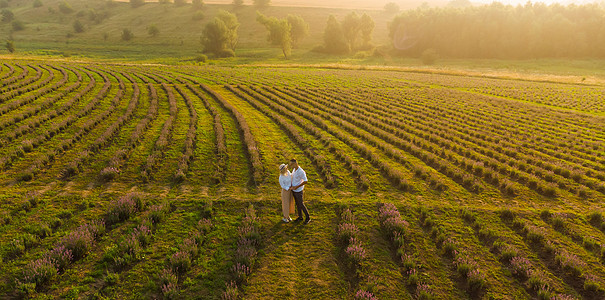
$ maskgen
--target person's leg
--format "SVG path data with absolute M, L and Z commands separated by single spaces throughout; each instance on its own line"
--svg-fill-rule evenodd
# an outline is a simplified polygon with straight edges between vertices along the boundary
M 300 199 L 302 211 L 304 212 L 306 219 L 305 217 L 305 221 L 306 221 L 310 220 L 310 216 L 307 208 L 305 204 L 304 203 L 304 192 L 300 192 L 300 196 L 301 200 Z
M 293 192 L 294 199 L 295 199 L 297 214 L 298 214 L 298 218 L 300 219 L 304 218 L 302 216 L 302 207 L 304 206 L 302 202 L 302 193 L 297 192 Z
M 282 188 L 281 200 L 282 198 L 282 211 L 283 217 L 284 219 L 288 219 L 289 213 L 289 198 L 288 196 L 289 192 L 285 191 Z

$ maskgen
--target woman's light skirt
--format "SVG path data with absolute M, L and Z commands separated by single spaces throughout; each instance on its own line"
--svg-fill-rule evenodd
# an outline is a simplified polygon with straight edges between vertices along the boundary
M 287 219 L 288 218 L 290 214 L 294 214 L 295 212 L 295 204 L 293 196 L 291 191 L 286 191 L 288 190 L 281 189 L 282 210 L 283 216 L 283 217 Z

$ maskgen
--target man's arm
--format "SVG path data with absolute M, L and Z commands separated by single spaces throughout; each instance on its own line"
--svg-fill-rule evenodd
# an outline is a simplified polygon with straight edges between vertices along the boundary
M 301 187 L 302 186 L 303 186 L 309 182 L 307 181 L 303 181 L 300 185 L 294 186 L 290 189 L 293 190 L 295 190 Z

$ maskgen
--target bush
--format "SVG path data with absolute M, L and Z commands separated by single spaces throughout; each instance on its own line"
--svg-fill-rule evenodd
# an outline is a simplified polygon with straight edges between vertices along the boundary
M 53 263 L 50 259 L 46 258 L 42 258 L 34 261 L 28 264 L 25 268 L 23 272 L 23 283 L 32 283 L 38 286 L 47 282 L 57 275 L 58 271 Z
M 357 227 L 353 224 L 349 223 L 343 223 L 338 226 L 337 232 L 337 236 L 339 241 L 342 245 L 348 245 L 350 241 L 350 239 L 356 237 L 359 231 Z
M 80 33 L 84 32 L 84 26 L 80 20 L 75 20 L 73 24 L 74 31 L 77 33 Z
M 468 274 L 467 280 L 469 287 L 470 291 L 475 293 L 481 290 L 485 289 L 486 285 L 487 287 L 487 282 L 484 274 L 477 269 L 473 270 L 471 270 Z
M 14 31 L 21 31 L 25 29 L 25 25 L 22 21 L 18 20 L 13 20 L 11 25 L 12 25 L 13 32 Z
M 187 272 L 191 266 L 191 257 L 189 253 L 185 251 L 178 251 L 172 255 L 169 260 L 169 264 L 171 269 L 174 273 L 181 274 Z
M 59 11 L 65 14 L 70 14 L 74 12 L 74 10 L 71 6 L 70 4 L 65 1 L 64 1 L 59 4 Z
M 134 37 L 134 35 L 130 29 L 125 28 L 124 30 L 123 28 L 121 35 L 121 39 L 124 41 L 129 41 L 133 39 Z
M 201 63 L 205 63 L 208 59 L 207 55 L 201 54 L 197 56 L 193 59 L 197 62 Z
M 59 272 L 63 271 L 69 265 L 73 259 L 72 251 L 63 246 L 57 246 L 47 253 L 46 257 L 52 262 Z
M 34 8 L 42 7 L 43 5 L 43 4 L 41 0 L 34 0 L 33 5 Z
M 228 283 L 226 283 L 226 289 L 223 293 L 221 297 L 221 299 L 226 300 L 236 300 L 240 299 L 239 294 L 239 290 L 236 283 L 232 281 Z
M 372 293 L 368 291 L 362 290 L 361 289 L 357 291 L 354 298 L 356 300 L 375 300 L 377 299 L 375 295 Z
M 80 259 L 86 255 L 91 248 L 94 241 L 94 237 L 90 231 L 81 228 L 64 237 L 58 245 L 61 246 L 71 251 L 74 260 Z
M 130 193 L 124 196 L 115 200 L 111 203 L 106 215 L 105 219 L 105 223 L 109 226 L 127 220 L 132 215 L 137 212 L 141 210 L 143 206 L 143 202 L 139 195 Z
M 421 60 L 424 65 L 433 65 L 437 61 L 438 55 L 436 51 L 437 50 L 430 48 L 432 49 L 427 49 L 421 53 Z
M 196 21 L 200 21 L 204 19 L 205 18 L 205 14 L 201 11 L 197 11 L 199 12 L 194 13 L 192 17 L 192 20 Z

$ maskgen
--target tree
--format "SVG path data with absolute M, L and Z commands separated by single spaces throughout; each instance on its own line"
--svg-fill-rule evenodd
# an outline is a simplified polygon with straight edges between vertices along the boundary
M 400 9 L 399 5 L 393 2 L 388 2 L 384 7 L 384 11 L 389 14 L 394 14 L 398 13 Z
M 290 31 L 290 35 L 292 40 L 292 44 L 295 48 L 301 40 L 309 35 L 309 25 L 301 16 L 297 15 L 293 15 L 289 14 L 287 17 L 287 20 L 291 28 Z
M 6 44 L 6 48 L 9 52 L 10 53 L 14 53 L 16 49 L 15 48 L 14 41 L 10 40 L 7 40 Z
M 201 41 L 204 48 L 204 52 L 208 53 L 212 53 L 219 57 L 234 56 L 234 52 L 238 37 L 237 32 L 239 27 L 239 23 L 236 16 L 225 11 L 221 11 L 211 22 L 207 23 L 203 30 Z
M 447 4 L 448 7 L 456 8 L 460 8 L 471 7 L 472 5 L 471 1 L 469 0 L 450 0 Z
M 261 8 L 265 8 L 269 6 L 270 4 L 270 0 L 253 0 L 253 3 L 256 7 Z
M 136 8 L 141 6 L 144 5 L 145 1 L 143 0 L 130 0 L 130 3 L 131 7 Z
M 70 4 L 65 1 L 64 1 L 59 4 L 59 11 L 60 11 L 65 14 L 69 14 L 73 13 L 74 9 L 72 8 Z
M 356 45 L 356 41 L 361 29 L 361 18 L 354 11 L 346 15 L 341 25 L 342 31 L 344 36 L 348 43 L 349 49 L 353 50 Z
M 73 27 L 75 32 L 78 33 L 84 32 L 84 26 L 81 22 L 80 20 L 76 20 L 75 22 L 74 20 Z
M 203 8 L 204 4 L 205 3 L 201 0 L 192 0 L 192 5 L 194 9 L 198 10 Z
M 349 48 L 347 42 L 345 38 L 340 24 L 333 15 L 330 15 L 327 21 L 327 24 L 324 33 L 324 50 L 329 53 L 337 54 L 341 54 L 349 52 Z
M 13 20 L 11 24 L 12 26 L 13 31 L 20 31 L 25 29 L 25 25 L 22 21 L 18 20 Z
M 370 16 L 365 13 L 364 13 L 361 18 L 360 23 L 362 38 L 364 47 L 368 47 L 370 45 L 372 38 L 372 34 L 374 30 L 375 26 L 375 22 L 374 21 Z
M 7 22 L 5 23 L 11 22 L 14 18 L 14 13 L 11 11 L 7 9 L 3 9 L 1 15 L 2 13 L 2 22 Z
M 133 39 L 134 37 L 134 35 L 130 29 L 124 28 L 121 35 L 121 39 L 124 41 L 129 41 Z
M 238 20 L 236 15 L 228 12 L 224 10 L 222 10 L 218 13 L 217 17 L 226 25 L 227 29 L 227 43 L 230 49 L 234 51 L 236 47 L 238 40 L 238 31 L 240 24 Z
M 147 29 L 149 35 L 153 37 L 157 37 L 158 36 L 160 32 L 158 26 L 155 24 L 151 24 Z
M 287 59 L 291 52 L 292 47 L 291 30 L 291 25 L 289 24 L 287 19 L 278 19 L 275 17 L 267 17 L 257 11 L 257 22 L 263 24 L 269 32 L 268 39 L 271 44 L 280 46 L 285 58 Z
M 243 6 L 244 2 L 243 4 L 243 0 L 233 0 L 232 4 L 233 4 L 235 8 L 239 8 Z

